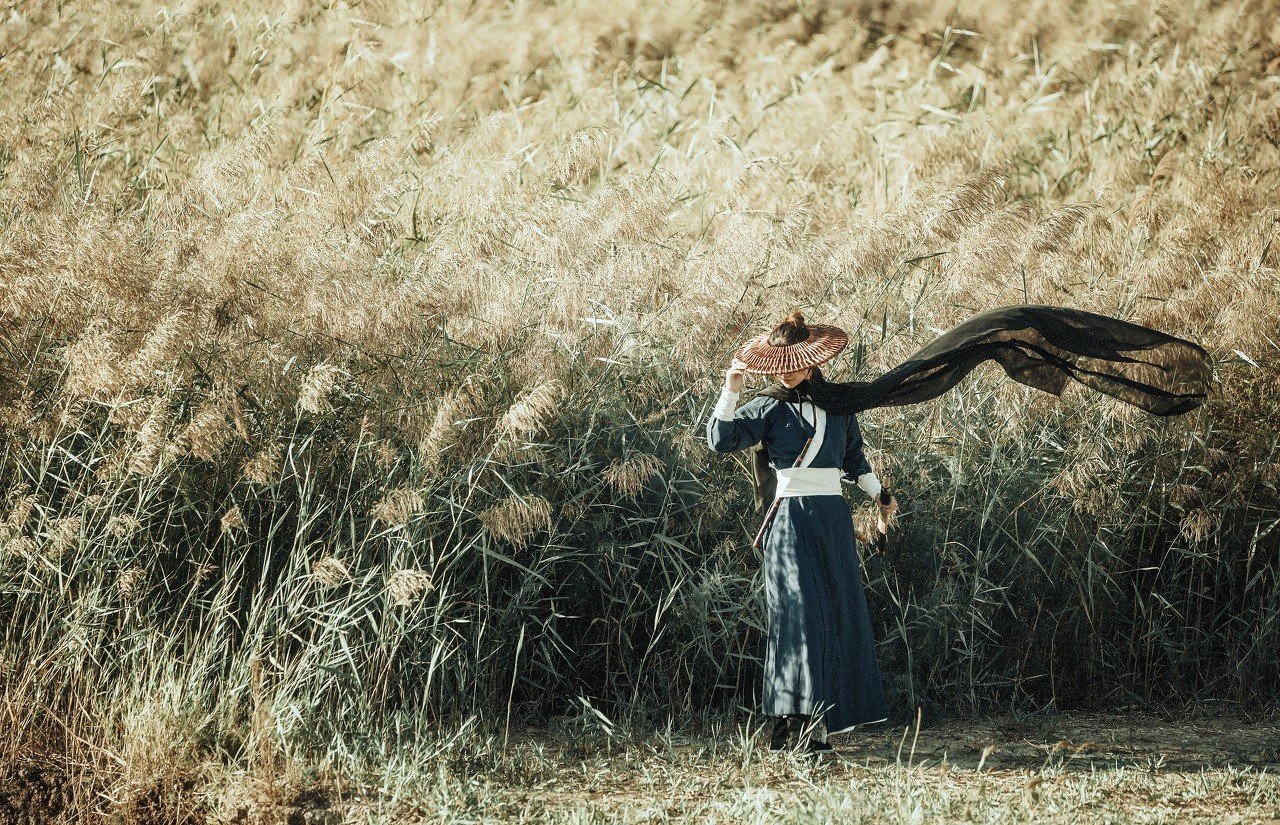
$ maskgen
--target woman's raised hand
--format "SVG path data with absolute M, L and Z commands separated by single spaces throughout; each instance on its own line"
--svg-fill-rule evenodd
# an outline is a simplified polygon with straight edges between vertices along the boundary
M 745 382 L 745 372 L 746 364 L 738 359 L 733 359 L 725 377 L 725 388 L 732 392 L 736 393 L 741 391 Z

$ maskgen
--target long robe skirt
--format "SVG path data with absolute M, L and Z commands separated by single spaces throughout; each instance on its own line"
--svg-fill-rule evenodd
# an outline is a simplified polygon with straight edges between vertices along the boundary
M 866 602 L 850 509 L 842 495 L 783 497 L 764 540 L 764 570 L 768 619 L 768 636 L 764 669 L 763 710 L 766 715 L 803 714 L 822 718 L 829 732 L 840 732 L 856 725 L 885 720 L 887 711 Z

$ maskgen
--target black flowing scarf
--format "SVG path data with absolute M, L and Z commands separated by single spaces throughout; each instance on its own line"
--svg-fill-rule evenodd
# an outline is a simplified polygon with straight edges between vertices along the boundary
M 1011 379 L 1058 396 L 1073 380 L 1158 416 L 1181 415 L 1206 401 L 1212 376 L 1209 354 L 1199 345 L 1150 328 L 1100 314 L 1060 307 L 1024 305 L 998 308 L 980 313 L 939 336 L 899 365 L 872 381 L 828 382 L 815 367 L 812 378 L 791 389 L 776 384 L 759 394 L 787 402 L 807 401 L 831 414 L 854 414 L 872 408 L 914 404 L 934 399 L 958 384 L 973 369 L 988 359 L 997 362 Z M 762 446 L 754 453 L 753 472 L 758 507 L 762 509 L 774 498 L 777 480 Z

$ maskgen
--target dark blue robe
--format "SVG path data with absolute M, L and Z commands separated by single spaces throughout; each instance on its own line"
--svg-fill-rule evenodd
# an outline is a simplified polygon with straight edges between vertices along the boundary
M 885 720 L 887 711 L 864 592 L 851 513 L 843 495 L 812 495 L 782 498 L 763 541 L 768 630 L 763 683 L 763 713 L 772 716 L 802 714 L 822 718 L 829 732 L 838 733 L 856 725 Z M 720 453 L 745 449 L 763 441 L 774 468 L 791 468 L 813 432 L 816 413 L 812 404 L 796 405 L 758 396 L 737 411 L 730 422 L 712 417 L 706 426 L 709 446 Z M 872 470 L 863 453 L 861 436 L 855 416 L 827 414 L 821 443 L 808 467 L 841 469 L 850 482 Z

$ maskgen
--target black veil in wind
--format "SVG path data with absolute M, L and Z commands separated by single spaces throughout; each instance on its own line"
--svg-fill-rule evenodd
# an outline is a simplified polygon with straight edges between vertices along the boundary
M 966 320 L 932 341 L 899 365 L 872 381 L 828 382 L 816 369 L 813 378 L 791 390 L 776 384 L 760 394 L 784 401 L 809 401 L 830 413 L 853 414 L 868 409 L 919 403 L 936 398 L 958 384 L 974 368 L 987 361 L 996 361 L 1013 380 L 1058 396 L 1072 380 L 1158 416 L 1176 416 L 1198 407 L 1206 400 L 1212 379 L 1211 356 L 1198 344 L 1116 318 L 1075 309 L 1048 306 L 1022 305 L 991 309 Z M 758 504 L 773 498 L 774 475 L 762 450 L 756 452 L 755 471 Z

